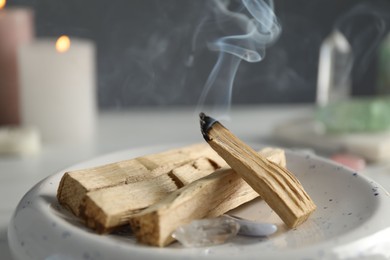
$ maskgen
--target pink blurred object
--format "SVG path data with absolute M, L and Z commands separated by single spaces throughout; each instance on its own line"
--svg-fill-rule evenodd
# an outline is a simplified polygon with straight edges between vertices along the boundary
M 338 153 L 340 154 L 335 154 L 330 157 L 331 159 L 332 160 L 350 168 L 354 170 L 359 171 L 363 170 L 366 166 L 366 162 L 362 157 L 350 154 L 344 153 Z
M 27 8 L 7 8 L 3 9 L 0 9 L 0 125 L 16 125 L 20 124 L 19 87 L 17 65 L 17 53 L 20 46 L 30 41 L 34 37 L 33 18 L 33 11 Z

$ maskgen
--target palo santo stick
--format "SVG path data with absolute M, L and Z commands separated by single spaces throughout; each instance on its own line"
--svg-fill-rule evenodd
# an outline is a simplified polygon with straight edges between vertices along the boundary
M 170 173 L 162 175 L 152 179 L 96 190 L 87 193 L 81 207 L 81 211 L 80 215 L 85 219 L 87 226 L 95 230 L 99 233 L 107 233 L 120 226 L 127 224 L 130 216 L 135 213 L 157 202 L 172 192 L 195 180 L 208 175 L 223 166 L 227 166 L 226 162 L 221 160 L 221 166 L 207 158 L 197 158 L 194 162 L 185 164 L 174 169 Z
M 257 153 L 250 147 L 235 136 L 227 129 L 214 119 L 201 113 L 200 117 L 202 133 L 205 139 L 214 150 L 253 188 L 278 215 L 288 227 L 293 228 L 303 223 L 316 208 L 315 204 L 304 190 L 301 184 L 295 176 L 285 168 L 268 160 L 264 157 Z
M 87 192 L 118 185 L 151 179 L 170 172 L 173 168 L 193 161 L 201 156 L 211 158 L 215 158 L 220 161 L 220 157 L 209 147 L 203 144 L 197 144 L 182 148 L 174 149 L 160 153 L 143 156 L 133 159 L 87 169 L 73 171 L 65 173 L 60 182 L 57 193 L 58 201 L 64 206 L 71 210 L 76 216 L 80 216 L 80 207 Z
M 225 167 L 229 167 L 225 161 L 218 163 L 202 157 L 196 160 L 192 163 L 185 164 L 174 169 L 173 168 L 169 175 L 174 178 L 179 188 L 180 188 L 196 180 L 206 176 L 218 169 Z
M 99 233 L 107 233 L 119 226 L 126 224 L 129 216 L 159 201 L 161 198 L 178 189 L 173 179 L 166 175 L 162 175 L 155 178 L 133 183 L 111 187 L 94 191 L 88 192 L 84 203 L 81 209 L 81 216 L 85 219 L 87 226 L 93 229 Z
M 130 219 L 130 225 L 139 242 L 155 246 L 164 247 L 175 240 L 170 236 L 174 230 L 180 226 L 188 223 L 195 219 L 199 219 L 207 217 L 213 217 L 221 215 L 232 209 L 237 207 L 259 196 L 234 170 L 225 168 L 212 173 L 207 176 L 197 180 L 170 194 L 159 202 L 134 215 Z M 267 149 L 264 155 L 271 159 L 276 163 L 285 164 L 285 160 L 284 151 L 280 149 Z

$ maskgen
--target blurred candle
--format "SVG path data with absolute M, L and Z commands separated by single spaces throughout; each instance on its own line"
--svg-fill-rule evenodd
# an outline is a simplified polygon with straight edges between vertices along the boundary
M 27 8 L 5 8 L 6 0 L 0 0 L 0 125 L 17 125 L 20 123 L 19 90 L 17 66 L 17 49 L 22 45 L 30 41 L 34 35 L 33 20 L 33 11 Z
M 43 140 L 49 142 L 80 142 L 90 140 L 94 133 L 96 113 L 95 84 L 95 48 L 92 42 L 79 39 L 70 39 L 66 36 L 62 36 L 58 39 L 38 39 L 22 47 L 19 54 L 19 59 L 21 82 L 21 94 L 22 124 L 28 126 L 36 126 L 41 132 Z

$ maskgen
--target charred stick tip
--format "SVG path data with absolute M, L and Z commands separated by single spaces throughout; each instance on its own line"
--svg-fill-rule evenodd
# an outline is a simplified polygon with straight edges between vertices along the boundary
M 217 120 L 213 118 L 206 115 L 206 114 L 202 112 L 199 114 L 200 120 L 201 132 L 203 136 L 206 141 L 210 141 L 210 139 L 208 135 L 208 132 L 213 125 L 218 122 Z

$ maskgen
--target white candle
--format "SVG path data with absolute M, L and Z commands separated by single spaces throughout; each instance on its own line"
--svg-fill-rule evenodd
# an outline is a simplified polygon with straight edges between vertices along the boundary
M 43 141 L 50 142 L 81 142 L 90 140 L 94 134 L 96 113 L 95 72 L 95 51 L 94 44 L 88 40 L 72 39 L 68 48 L 66 38 L 60 38 L 65 41 L 61 44 L 57 44 L 57 48 L 65 48 L 56 50 L 56 41 L 52 39 L 38 39 L 20 49 L 19 59 L 21 82 L 21 99 L 22 121 L 23 125 L 36 126 L 41 132 Z
M 19 90 L 17 66 L 17 48 L 23 44 L 29 42 L 32 38 L 34 33 L 33 24 L 33 12 L 27 8 L 5 8 L 5 0 L 0 0 L 0 125 L 18 125 L 20 122 L 19 99 Z

